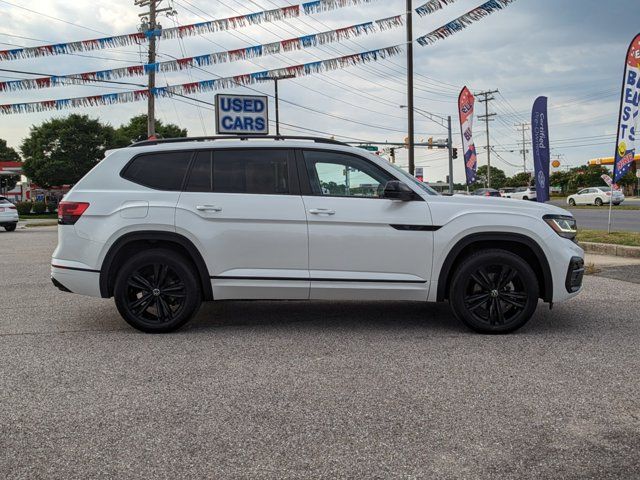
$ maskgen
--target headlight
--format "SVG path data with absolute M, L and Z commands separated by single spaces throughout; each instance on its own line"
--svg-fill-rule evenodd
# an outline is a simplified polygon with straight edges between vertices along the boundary
M 543 218 L 546 223 L 559 235 L 562 237 L 573 240 L 575 239 L 577 232 L 577 223 L 575 219 L 571 216 L 555 215 L 545 215 Z

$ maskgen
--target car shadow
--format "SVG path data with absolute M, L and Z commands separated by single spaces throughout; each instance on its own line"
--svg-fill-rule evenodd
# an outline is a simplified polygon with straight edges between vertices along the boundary
M 400 329 L 427 328 L 431 331 L 454 333 L 472 333 L 457 320 L 446 303 L 434 304 L 427 304 L 419 302 L 407 302 L 303 301 L 219 301 L 204 303 L 196 317 L 181 331 L 243 326 L 254 327 L 296 324 L 296 328 L 305 328 L 342 329 L 357 330 L 396 327 Z

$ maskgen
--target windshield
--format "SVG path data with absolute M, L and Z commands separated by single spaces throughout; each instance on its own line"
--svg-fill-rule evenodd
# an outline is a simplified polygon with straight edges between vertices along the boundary
M 400 173 L 403 179 L 417 186 L 422 190 L 428 194 L 435 196 L 440 194 L 425 183 L 421 182 L 404 170 L 397 166 L 393 164 L 389 163 L 388 165 L 392 167 L 396 172 Z

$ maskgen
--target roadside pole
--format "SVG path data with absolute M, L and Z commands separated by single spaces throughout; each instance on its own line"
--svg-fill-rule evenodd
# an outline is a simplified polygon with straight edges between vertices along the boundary
M 611 197 L 609 201 L 608 223 L 608 234 L 611 234 L 611 226 L 612 214 L 612 210 L 613 200 L 612 202 L 613 196 L 613 187 L 612 187 Z
M 447 118 L 448 126 L 448 145 L 449 167 L 449 193 L 453 194 L 454 190 L 453 171 L 453 156 L 452 133 L 452 120 L 450 114 Z

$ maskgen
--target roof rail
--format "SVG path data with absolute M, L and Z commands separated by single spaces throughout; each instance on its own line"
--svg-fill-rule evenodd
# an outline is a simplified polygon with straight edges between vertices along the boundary
M 349 146 L 347 143 L 328 138 L 307 136 L 290 136 L 286 135 L 282 136 L 258 135 L 235 135 L 233 136 L 210 136 L 188 137 L 168 138 L 164 139 L 146 140 L 133 143 L 130 147 L 134 147 L 156 145 L 171 143 L 194 142 L 198 142 L 222 140 L 243 140 L 243 141 L 255 139 L 263 140 L 264 139 L 272 139 L 277 141 L 284 140 L 308 140 L 317 143 L 331 144 Z

